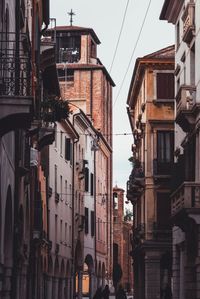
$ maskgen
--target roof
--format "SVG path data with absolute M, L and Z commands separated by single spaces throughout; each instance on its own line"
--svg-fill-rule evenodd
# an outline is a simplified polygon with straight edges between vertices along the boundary
M 159 59 L 170 59 L 168 58 L 174 59 L 175 48 L 174 45 L 170 45 L 170 46 L 164 48 L 160 50 L 154 52 L 150 54 L 143 56 L 142 59 L 148 58 Z
M 58 32 L 78 32 L 84 34 L 88 34 L 86 35 L 90 34 L 96 43 L 99 44 L 101 43 L 95 32 L 92 28 L 81 27 L 77 26 L 56 26 L 55 28 L 49 29 L 47 30 L 56 30 Z
M 155 66 L 156 64 L 159 65 L 168 63 L 170 64 L 174 63 L 175 51 L 175 47 L 176 46 L 173 45 L 166 47 L 150 54 L 137 58 L 135 64 L 131 81 L 128 94 L 127 103 L 129 107 L 133 105 L 133 102 L 136 97 L 137 93 L 139 90 L 142 80 L 141 80 L 143 76 L 144 72 L 145 66 L 150 64 Z M 134 98 L 133 96 L 134 93 Z
M 169 20 L 167 21 L 175 25 L 176 22 L 182 7 L 184 3 L 184 0 L 165 0 L 160 14 L 160 20 Z

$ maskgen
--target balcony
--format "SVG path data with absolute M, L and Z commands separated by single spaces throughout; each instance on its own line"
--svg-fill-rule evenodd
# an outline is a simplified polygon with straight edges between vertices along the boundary
M 195 34 L 195 3 L 189 2 L 186 7 L 184 12 L 182 16 L 183 26 L 183 41 L 187 43 L 188 47 L 189 46 Z
M 53 143 L 55 139 L 55 130 L 54 126 L 50 126 L 50 123 L 49 125 L 41 127 L 39 132 L 38 149 L 40 151 L 41 151 L 43 147 L 49 145 Z
M 187 182 L 185 181 L 182 185 L 181 184 L 177 190 L 171 194 L 171 212 L 172 216 L 175 220 L 176 223 L 179 218 L 181 223 L 182 221 L 182 217 L 188 214 L 195 214 L 195 211 L 200 211 L 200 182 L 195 182 L 191 181 Z
M 196 102 L 195 97 L 196 99 L 196 90 L 194 86 L 190 85 L 182 85 L 179 89 L 179 90 L 176 97 L 177 111 L 176 117 L 176 121 L 183 130 L 184 132 L 188 132 L 189 131 L 194 127 L 195 121 L 195 117 L 198 106 L 199 105 L 194 102 Z
M 127 193 L 126 195 L 128 200 L 130 200 L 133 204 L 141 196 L 144 189 L 145 184 L 144 167 L 138 160 L 136 160 L 133 169 L 130 176 L 129 175 L 129 180 L 127 183 Z
M 33 115 L 32 110 L 32 103 L 33 103 L 31 83 L 32 79 L 31 72 L 30 44 L 28 35 L 22 33 L 19 38 L 19 42 L 16 42 L 17 38 L 15 33 L 1 33 L 0 38 L 0 136 L 1 136 L 12 130 L 19 129 L 26 129 L 30 126 Z

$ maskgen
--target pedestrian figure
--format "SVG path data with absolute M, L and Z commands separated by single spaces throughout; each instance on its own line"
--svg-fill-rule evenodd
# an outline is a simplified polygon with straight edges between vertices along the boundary
M 102 299 L 103 298 L 102 295 L 102 287 L 98 287 L 93 297 L 93 299 Z
M 110 289 L 109 291 L 109 287 L 107 284 L 102 292 L 102 298 L 105 299 L 109 299 Z
M 120 284 L 117 291 L 116 295 L 116 299 L 127 299 L 127 297 L 125 292 L 121 284 Z

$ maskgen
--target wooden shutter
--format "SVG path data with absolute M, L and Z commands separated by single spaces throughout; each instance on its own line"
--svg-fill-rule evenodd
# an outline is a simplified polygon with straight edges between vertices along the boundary
M 174 99 L 174 74 L 172 73 L 157 73 L 157 99 Z
M 84 171 L 85 173 L 85 191 L 88 192 L 89 190 L 89 170 L 86 166 Z
M 85 208 L 85 233 L 88 234 L 88 221 L 89 223 L 88 215 L 89 217 L 88 212 L 88 208 Z
M 65 160 L 70 161 L 71 159 L 71 145 L 70 138 L 65 138 Z
M 90 194 L 93 195 L 94 195 L 94 176 L 92 172 L 90 175 Z
M 93 237 L 95 234 L 95 222 L 94 211 L 91 211 L 91 236 Z

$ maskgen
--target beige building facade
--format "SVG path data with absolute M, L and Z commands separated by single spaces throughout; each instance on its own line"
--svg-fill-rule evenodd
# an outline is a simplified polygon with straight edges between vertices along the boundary
M 134 138 L 134 142 L 132 146 L 132 158 L 133 168 L 127 184 L 127 198 L 133 205 L 134 214 L 133 235 L 133 251 L 132 251 L 134 274 L 134 285 L 135 297 L 139 299 L 149 299 L 162 298 L 167 286 L 171 286 L 172 271 L 171 266 L 172 252 L 171 248 L 172 244 L 170 222 L 170 179 L 172 172 L 173 159 L 174 115 L 174 89 L 173 85 L 174 77 L 174 47 L 171 46 L 137 59 L 134 68 L 127 101 L 128 107 L 128 114 Z

